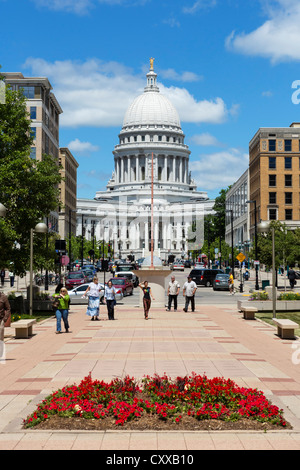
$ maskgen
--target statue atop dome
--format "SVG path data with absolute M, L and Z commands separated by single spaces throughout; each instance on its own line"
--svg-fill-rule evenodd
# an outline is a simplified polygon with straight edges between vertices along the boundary
M 150 70 L 154 70 L 153 65 L 154 65 L 154 61 L 155 59 L 154 58 L 150 58 Z

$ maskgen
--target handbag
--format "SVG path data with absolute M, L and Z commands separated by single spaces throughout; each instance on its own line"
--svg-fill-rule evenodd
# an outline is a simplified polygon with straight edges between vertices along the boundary
M 59 299 L 57 298 L 55 298 L 52 303 L 52 308 L 54 311 L 58 309 L 59 305 Z

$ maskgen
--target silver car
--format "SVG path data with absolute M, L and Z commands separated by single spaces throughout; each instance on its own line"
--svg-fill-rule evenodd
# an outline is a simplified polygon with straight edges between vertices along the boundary
M 213 282 L 213 290 L 229 290 L 229 285 L 228 281 L 229 279 L 229 275 L 227 274 L 217 274 Z
M 69 295 L 71 300 L 71 304 L 78 305 L 78 304 L 82 304 L 87 305 L 88 303 L 88 297 L 82 298 L 85 292 L 89 285 L 89 283 L 87 283 L 79 286 L 69 291 L 68 292 Z M 104 285 L 100 283 L 101 288 L 100 293 L 100 302 L 103 303 L 104 295 Z M 117 290 L 116 297 L 116 301 L 118 302 L 122 300 L 123 299 L 123 295 L 121 291 L 119 293 Z

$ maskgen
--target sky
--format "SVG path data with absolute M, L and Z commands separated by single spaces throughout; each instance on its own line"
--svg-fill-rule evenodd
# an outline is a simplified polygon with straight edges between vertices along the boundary
M 63 111 L 60 120 L 60 147 L 69 147 L 79 164 L 77 198 L 94 198 L 96 191 L 104 190 L 114 168 L 113 153 L 128 105 L 144 90 L 150 57 L 154 58 L 154 69 L 157 74 L 160 92 L 169 98 L 179 113 L 185 140 L 191 151 L 190 168 L 199 190 L 205 191 L 213 200 L 222 189 L 234 183 L 248 167 L 249 142 L 260 127 L 287 127 L 293 122 L 300 122 L 300 27 L 300 2 L 296 0 L 118 0 L 0 0 L 1 37 L 0 50 L 0 62 L 3 72 L 21 72 L 25 76 L 48 77 Z

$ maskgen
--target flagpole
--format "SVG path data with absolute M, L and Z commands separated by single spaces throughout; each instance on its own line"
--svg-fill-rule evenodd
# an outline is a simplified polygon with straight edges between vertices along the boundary
M 154 181 L 153 160 L 153 151 L 152 153 L 152 157 L 151 174 L 151 264 L 150 268 L 152 269 L 154 268 L 153 263 L 153 187 Z

